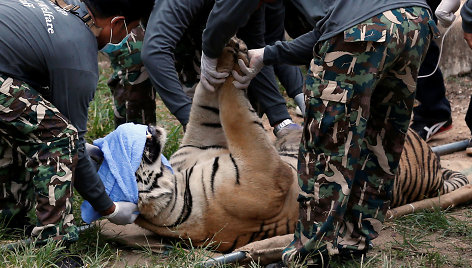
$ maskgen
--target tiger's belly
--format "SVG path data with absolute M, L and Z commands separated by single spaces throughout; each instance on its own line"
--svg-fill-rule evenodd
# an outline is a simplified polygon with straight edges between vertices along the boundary
M 199 160 L 197 164 L 176 174 L 176 188 L 174 197 L 165 210 L 160 213 L 158 217 L 147 217 L 144 227 L 164 236 L 191 239 L 193 245 L 197 246 L 213 244 L 221 251 L 228 251 L 251 242 L 279 235 L 283 235 L 293 232 L 298 215 L 298 204 L 296 200 L 298 193 L 298 185 L 295 172 L 289 169 L 285 169 L 288 173 L 274 169 L 271 173 L 266 170 L 258 171 L 245 169 L 243 164 L 228 154 L 220 154 L 215 158 L 203 160 Z M 289 183 L 287 189 L 283 189 L 271 181 L 277 176 L 283 176 Z M 254 179 L 263 183 L 255 183 Z

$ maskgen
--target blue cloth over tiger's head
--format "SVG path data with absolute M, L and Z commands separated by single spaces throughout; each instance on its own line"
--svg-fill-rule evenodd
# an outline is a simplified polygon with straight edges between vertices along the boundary
M 157 161 L 161 170 L 163 165 L 172 172 L 172 168 L 165 157 L 161 153 L 165 143 L 166 135 L 164 129 L 145 125 L 130 123 L 126 123 L 121 125 L 115 130 L 103 138 L 98 139 L 94 141 L 94 145 L 86 145 L 86 151 L 96 163 L 98 170 L 98 174 L 105 187 L 105 191 L 113 201 L 125 201 L 138 203 L 139 178 L 136 174 L 139 167 L 145 162 L 153 166 Z M 88 223 L 100 218 L 100 214 L 94 210 L 90 204 L 85 200 L 81 207 L 81 215 L 84 221 Z

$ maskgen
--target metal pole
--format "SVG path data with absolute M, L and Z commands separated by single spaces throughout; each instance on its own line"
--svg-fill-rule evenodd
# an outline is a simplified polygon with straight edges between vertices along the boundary
M 245 258 L 246 256 L 246 252 L 242 251 L 237 251 L 239 252 L 235 252 L 227 254 L 214 258 L 212 258 L 208 260 L 203 263 L 202 264 L 203 267 L 211 267 L 224 264 L 234 263 Z
M 460 141 L 437 146 L 431 148 L 433 152 L 437 153 L 439 155 L 444 155 L 452 153 L 459 151 L 465 150 L 469 144 L 470 139 L 468 139 Z

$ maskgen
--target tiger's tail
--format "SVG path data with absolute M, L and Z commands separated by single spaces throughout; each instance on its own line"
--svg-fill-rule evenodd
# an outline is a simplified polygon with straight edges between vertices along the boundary
M 455 171 L 445 168 L 441 168 L 439 172 L 438 176 L 440 176 L 443 182 L 443 185 L 441 194 L 445 194 L 453 191 L 463 186 L 470 184 L 472 184 L 471 180 L 467 178 L 467 176 L 459 172 Z

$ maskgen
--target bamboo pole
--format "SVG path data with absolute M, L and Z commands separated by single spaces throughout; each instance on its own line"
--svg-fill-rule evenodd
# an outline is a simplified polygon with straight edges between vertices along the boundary
M 458 205 L 472 200 L 472 185 L 466 185 L 452 192 L 443 195 L 438 197 L 426 199 L 418 201 L 398 207 L 388 210 L 386 214 L 386 220 L 391 220 L 407 214 L 430 209 L 439 208 L 444 209 L 457 206 Z

